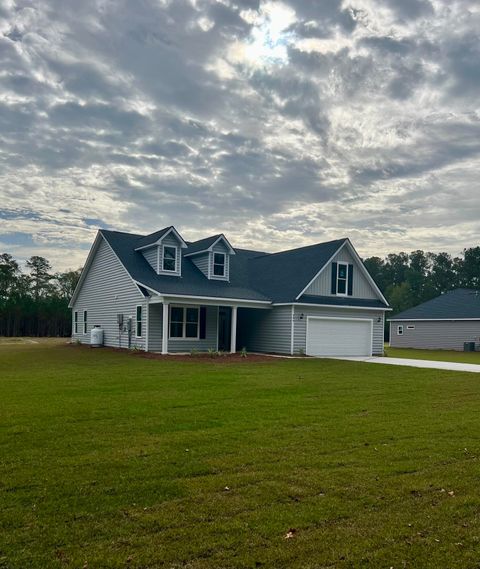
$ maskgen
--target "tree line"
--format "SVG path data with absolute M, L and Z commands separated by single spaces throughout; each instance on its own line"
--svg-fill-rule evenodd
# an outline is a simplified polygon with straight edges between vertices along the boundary
M 50 262 L 42 256 L 32 256 L 26 263 L 26 272 L 22 271 L 19 264 L 9 253 L 0 254 L 0 336 L 70 336 L 72 327 L 71 314 L 68 304 L 80 276 L 81 269 L 53 273 Z M 480 289 L 480 247 L 472 247 L 464 250 L 460 256 L 454 257 L 445 252 L 434 253 L 417 250 L 410 253 L 403 252 L 390 254 L 383 258 L 375 256 L 363 259 L 366 267 L 393 308 L 393 314 L 400 312 L 456 288 Z
M 26 262 L 26 272 L 22 271 L 18 262 L 8 253 L 0 254 L 0 336 L 71 336 L 72 318 L 68 304 L 79 278 L 82 269 L 53 273 L 50 262 L 46 258 L 39 256 L 32 256 Z
M 445 252 L 434 253 L 417 250 L 410 253 L 403 252 L 390 254 L 383 259 L 375 256 L 364 259 L 364 263 L 366 267 L 393 309 L 391 314 L 395 314 L 429 300 L 445 292 L 458 288 L 480 289 L 480 246 L 464 249 L 460 256 L 454 257 Z

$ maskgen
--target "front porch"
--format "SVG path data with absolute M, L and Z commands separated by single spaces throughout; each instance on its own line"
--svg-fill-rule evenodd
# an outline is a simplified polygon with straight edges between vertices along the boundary
M 145 351 L 158 352 L 163 354 L 174 353 L 187 353 L 193 350 L 204 352 L 212 350 L 234 353 L 243 347 L 241 333 L 239 335 L 239 317 L 245 319 L 250 309 L 262 310 L 269 309 L 269 303 L 260 302 L 256 303 L 243 301 L 234 302 L 225 300 L 220 303 L 209 299 L 152 297 L 147 303 L 146 309 L 145 342 Z

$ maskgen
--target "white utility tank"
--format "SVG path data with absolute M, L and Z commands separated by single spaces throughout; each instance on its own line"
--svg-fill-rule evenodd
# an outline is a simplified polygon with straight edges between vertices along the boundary
M 94 326 L 91 331 L 91 337 L 90 346 L 95 348 L 102 347 L 104 342 L 104 333 L 103 329 L 99 326 Z

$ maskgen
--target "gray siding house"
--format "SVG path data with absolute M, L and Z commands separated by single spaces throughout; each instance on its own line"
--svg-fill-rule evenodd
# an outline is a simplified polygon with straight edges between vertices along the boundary
M 468 289 L 456 289 L 396 315 L 389 319 L 390 325 L 390 346 L 397 348 L 464 350 L 464 342 L 474 342 L 478 350 L 480 342 L 480 291 Z
M 103 328 L 105 346 L 134 348 L 166 354 L 210 349 L 234 352 L 245 347 L 249 351 L 292 355 L 302 353 L 314 356 L 359 356 L 383 353 L 383 333 L 385 312 L 391 309 L 348 239 L 342 239 L 272 254 L 256 251 L 234 248 L 223 234 L 187 243 L 172 225 L 147 236 L 104 230 L 98 232 L 70 304 L 72 311 L 72 338 L 89 345 L 92 327 Z

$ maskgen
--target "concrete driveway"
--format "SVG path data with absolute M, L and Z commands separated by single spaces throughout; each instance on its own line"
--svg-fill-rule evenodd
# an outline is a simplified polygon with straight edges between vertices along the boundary
M 397 358 L 387 357 L 338 357 L 332 359 L 337 359 L 349 361 L 357 361 L 378 364 L 395 365 L 412 367 L 436 369 L 467 372 L 480 373 L 480 365 L 474 364 L 426 360 Z

